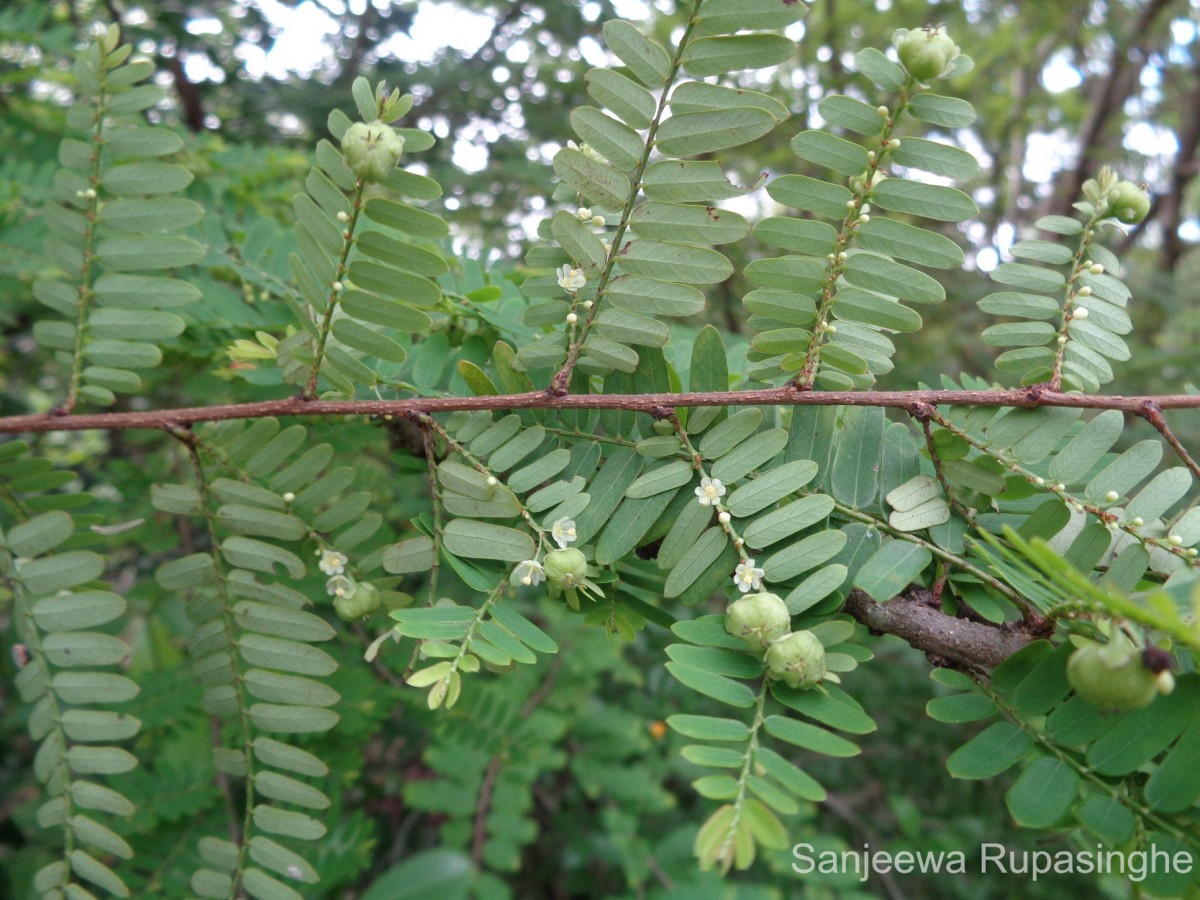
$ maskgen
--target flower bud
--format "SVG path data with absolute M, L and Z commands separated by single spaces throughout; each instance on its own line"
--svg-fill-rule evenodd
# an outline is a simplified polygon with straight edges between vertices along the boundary
M 815 687 L 826 674 L 824 645 L 809 630 L 791 633 L 772 641 L 768 647 L 764 658 L 768 677 L 783 681 L 791 687 L 805 689 Z
M 585 556 L 580 550 L 573 548 L 550 550 L 546 555 L 543 564 L 546 577 L 552 584 L 562 587 L 573 587 L 581 583 L 585 577 L 587 564 Z
M 368 182 L 382 182 L 396 166 L 403 152 L 404 139 L 389 126 L 378 119 L 369 123 L 355 123 L 344 134 L 341 144 L 344 158 L 348 166 L 358 178 Z
M 747 595 L 730 604 L 726 611 L 725 626 L 728 632 L 744 641 L 754 650 L 765 650 L 774 640 L 787 634 L 791 624 L 791 617 L 783 600 L 777 594 L 762 592 Z

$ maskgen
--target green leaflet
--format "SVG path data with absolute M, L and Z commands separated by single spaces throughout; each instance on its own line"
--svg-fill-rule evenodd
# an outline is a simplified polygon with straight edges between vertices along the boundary
M 637 240 L 627 245 L 617 257 L 622 269 L 629 274 L 653 277 L 668 272 L 674 280 L 690 284 L 710 284 L 722 281 L 732 274 L 733 268 L 730 262 L 718 251 L 686 244 L 644 240 Z
M 755 107 L 745 107 L 718 111 L 676 114 L 661 124 L 656 135 L 657 148 L 666 155 L 684 157 L 714 152 L 746 144 L 770 132 L 776 124 L 776 118 L 765 110 Z
M 884 602 L 901 593 L 932 562 L 932 554 L 926 548 L 900 540 L 885 540 L 878 550 L 859 568 L 854 579 L 854 586 L 860 588 L 878 602 Z
M 620 73 L 604 69 L 590 69 L 585 76 L 588 93 L 598 102 L 616 114 L 630 126 L 637 129 L 644 129 L 649 126 L 655 112 L 655 102 L 653 96 L 644 88 Z
M 798 21 L 806 15 L 808 8 L 800 3 L 790 3 L 779 0 L 706 0 L 695 20 L 696 33 L 700 35 L 730 33 L 745 29 L 781 29 Z
M 570 118 L 572 126 L 581 139 L 600 153 L 619 170 L 626 171 L 634 169 L 640 161 L 643 150 L 643 141 L 636 131 L 619 121 L 592 107 L 581 107 L 572 111 Z
M 766 94 L 748 90 L 732 88 L 700 81 L 687 81 L 678 85 L 671 94 L 670 107 L 673 113 L 681 113 L 711 111 L 736 107 L 755 107 L 768 111 L 779 123 L 789 116 L 788 108 L 778 100 Z
M 648 87 L 657 88 L 666 81 L 670 67 L 670 56 L 658 43 L 645 36 L 632 25 L 620 20 L 610 20 L 603 25 L 604 39 L 610 50 L 625 63 L 638 80 Z
M 778 202 L 802 211 L 810 211 L 826 217 L 840 220 L 845 216 L 848 202 L 852 201 L 852 194 L 847 188 L 800 175 L 785 175 L 771 181 L 767 188 L 768 194 Z M 897 179 L 889 179 L 885 184 Z
M 857 144 L 824 132 L 810 130 L 799 133 L 792 139 L 791 146 L 796 155 L 804 159 L 825 167 L 846 176 L 857 176 L 867 169 L 868 158 L 866 149 Z
M 856 133 L 867 136 L 876 134 L 884 128 L 885 117 L 879 113 L 877 108 L 856 99 L 843 95 L 834 94 L 826 97 L 819 103 L 818 109 L 822 117 L 830 122 L 844 127 Z
M 719 163 L 711 161 L 664 160 L 650 164 L 641 183 L 645 194 L 652 199 L 675 202 L 717 201 L 745 195 L 756 188 L 758 184 L 742 187 L 736 186 L 730 183 Z
M 963 251 L 951 240 L 942 235 L 911 225 L 876 215 L 871 217 L 871 221 L 858 232 L 859 243 L 865 249 L 933 268 L 958 268 L 964 263 Z
M 598 162 L 571 148 L 563 148 L 554 158 L 554 170 L 564 182 L 591 202 L 605 209 L 616 210 L 624 206 L 631 190 L 628 177 L 605 164 Z
M 683 58 L 683 66 L 688 73 L 697 77 L 724 74 L 735 70 L 765 68 L 786 61 L 796 52 L 794 43 L 782 35 L 772 34 L 738 34 L 701 38 L 690 43 Z
M 978 208 L 971 198 L 955 188 L 927 184 L 894 177 L 875 185 L 872 189 L 872 198 L 879 206 L 892 211 L 913 214 L 940 221 L 956 222 L 962 221 L 978 214 Z
M 645 201 L 634 208 L 630 221 L 631 227 L 640 237 L 656 240 L 667 240 L 708 244 L 721 244 L 739 240 L 749 232 L 750 225 L 740 214 L 707 206 L 674 204 L 651 201 Z
M 838 441 L 828 486 L 834 498 L 850 506 L 861 509 L 867 507 L 874 501 L 878 488 L 877 467 L 882 446 L 883 432 L 886 420 L 882 409 L 852 407 L 843 409 L 842 415 L 844 426 Z

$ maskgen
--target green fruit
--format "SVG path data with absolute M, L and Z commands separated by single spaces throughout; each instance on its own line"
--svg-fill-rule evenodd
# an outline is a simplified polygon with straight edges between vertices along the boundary
M 726 612 L 725 625 L 728 632 L 744 641 L 755 650 L 763 650 L 774 640 L 787 634 L 790 628 L 791 618 L 784 601 L 778 596 L 772 593 L 763 592 L 744 596 L 730 605 Z
M 1149 212 L 1151 204 L 1148 194 L 1137 185 L 1129 181 L 1121 181 L 1116 186 L 1110 196 L 1109 213 L 1125 224 L 1135 224 L 1141 222 Z
M 1092 704 L 1102 708 L 1116 710 L 1129 710 L 1147 706 L 1159 692 L 1158 675 L 1144 666 L 1142 656 L 1122 632 L 1117 631 L 1106 645 L 1090 642 L 1072 652 L 1067 668 L 1068 682 L 1074 690 Z
M 369 614 L 372 610 L 370 602 L 362 591 L 355 591 L 352 595 L 335 597 L 333 604 L 335 611 L 340 618 L 347 621 L 354 621 L 360 619 Z
M 389 126 L 378 119 L 369 123 L 355 123 L 344 134 L 341 143 L 344 158 L 348 166 L 358 178 L 368 182 L 379 182 L 384 181 L 398 163 L 403 151 L 404 139 Z
M 783 681 L 791 687 L 806 689 L 816 686 L 823 678 L 826 672 L 824 647 L 818 638 L 809 631 L 800 631 L 788 634 L 771 642 L 764 657 L 768 677 Z
M 554 586 L 566 588 L 572 588 L 582 583 L 585 577 L 587 565 L 585 556 L 580 550 L 571 548 L 550 551 L 546 554 L 543 565 L 547 580 Z
M 939 77 L 945 72 L 949 65 L 960 53 L 958 46 L 948 36 L 943 26 L 932 28 L 913 29 L 903 33 L 898 32 L 894 39 L 900 60 L 909 73 L 918 80 L 923 81 Z

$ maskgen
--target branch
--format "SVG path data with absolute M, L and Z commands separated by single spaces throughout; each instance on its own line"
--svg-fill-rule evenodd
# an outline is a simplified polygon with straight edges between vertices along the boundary
M 201 422 L 295 416 L 402 416 L 468 410 L 571 409 L 618 409 L 652 414 L 664 407 L 731 407 L 765 405 L 794 406 L 855 406 L 909 409 L 922 404 L 960 406 L 1015 407 L 1019 408 L 1064 407 L 1121 411 L 1144 417 L 1147 404 L 1158 409 L 1200 409 L 1200 394 L 1175 394 L 1140 396 L 1073 394 L 1033 386 L 1020 389 L 879 391 L 808 391 L 787 387 L 731 392 L 708 392 L 652 394 L 580 394 L 556 396 L 542 390 L 516 394 L 391 400 L 307 400 L 300 397 L 238 404 L 174 408 L 147 411 L 76 414 L 45 413 L 0 417 L 0 434 L 101 430 L 177 428 Z
M 861 590 L 851 590 L 843 610 L 874 633 L 886 633 L 898 636 L 915 648 L 951 664 L 970 669 L 994 669 L 1008 657 L 1037 638 L 1047 636 L 1037 630 L 1046 626 L 1045 620 L 1028 624 L 1023 622 L 996 626 L 954 617 L 943 613 L 925 588 L 910 588 L 906 592 L 883 604 L 877 603 Z
M 1194 476 L 1200 479 L 1200 464 L 1191 456 L 1167 423 L 1162 413 L 1162 407 L 1148 398 L 1139 414 L 1153 426 L 1176 452 L 1184 463 Z

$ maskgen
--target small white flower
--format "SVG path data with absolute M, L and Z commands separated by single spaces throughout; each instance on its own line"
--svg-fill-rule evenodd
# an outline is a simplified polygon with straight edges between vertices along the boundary
M 357 590 L 357 586 L 351 578 L 342 574 L 335 574 L 327 580 L 326 587 L 328 594 L 340 598 L 349 598 L 353 597 Z
M 571 519 L 567 517 L 561 517 L 552 524 L 551 531 L 551 536 L 559 546 L 560 549 L 565 549 L 569 544 L 574 542 L 577 538 L 576 523 Z
M 486 479 L 486 484 L 491 487 L 498 485 L 498 480 L 493 476 L 488 476 Z
M 1089 297 L 1092 293 L 1092 289 L 1086 285 L 1079 288 L 1077 292 L 1077 296 L 1082 297 Z
M 592 226 L 597 227 L 602 227 L 606 225 L 606 221 L 603 216 L 596 215 L 591 218 L 591 222 Z
M 1044 486 L 1045 482 L 1044 478 L 1040 476 L 1035 476 L 1033 480 L 1034 484 L 1040 486 Z
M 572 312 L 566 316 L 566 322 L 571 325 L 575 325 L 578 321 L 578 315 Z
M 869 224 L 870 220 L 870 216 L 866 213 L 862 213 L 858 218 L 858 222 L 863 225 Z
M 513 582 L 528 586 L 535 586 L 545 580 L 544 570 L 542 565 L 534 559 L 530 559 L 518 563 L 513 572 L 512 576 Z
M 1077 307 L 1073 310 L 1072 317 L 1075 319 L 1080 319 L 1080 320 L 1088 318 L 1089 312 L 1087 308 L 1083 307 Z
M 586 277 L 580 268 L 572 268 L 565 264 L 558 269 L 558 283 L 567 293 L 574 293 L 583 288 L 586 283 Z
M 1104 268 L 1101 264 L 1097 263 L 1091 263 L 1088 267 L 1089 273 L 1095 275 L 1103 274 Z
M 579 207 L 576 212 L 577 217 L 583 222 L 589 222 L 592 218 L 592 209 L 585 207 Z
M 1105 501 L 1111 503 L 1117 501 L 1119 498 L 1119 493 L 1113 490 L 1108 490 L 1104 496 Z
M 699 503 L 703 506 L 715 505 L 726 492 L 726 488 L 719 479 L 704 476 L 695 491 Z
M 735 584 L 742 593 L 746 593 L 752 589 L 759 590 L 762 586 L 762 580 L 765 573 L 762 568 L 756 567 L 754 558 L 747 558 L 736 567 L 733 579 Z
M 1138 516 L 1131 520 L 1131 524 L 1135 527 L 1141 527 L 1145 524 L 1143 517 Z
M 1183 538 L 1177 534 L 1170 534 L 1167 539 L 1169 544 L 1173 546 L 1178 547 L 1183 545 Z
M 731 514 L 727 511 L 723 510 L 719 513 L 718 518 L 719 522 L 723 525 L 728 525 L 731 520 Z
M 281 496 L 285 503 L 291 503 L 295 501 L 295 493 L 288 491 Z
M 593 301 L 587 300 L 582 303 L 582 307 L 587 310 L 589 310 L 594 306 Z
M 345 566 L 348 560 L 346 556 L 335 550 L 324 550 L 321 554 L 320 560 L 318 564 L 319 569 L 325 574 L 331 576 L 342 575 L 345 570 Z

